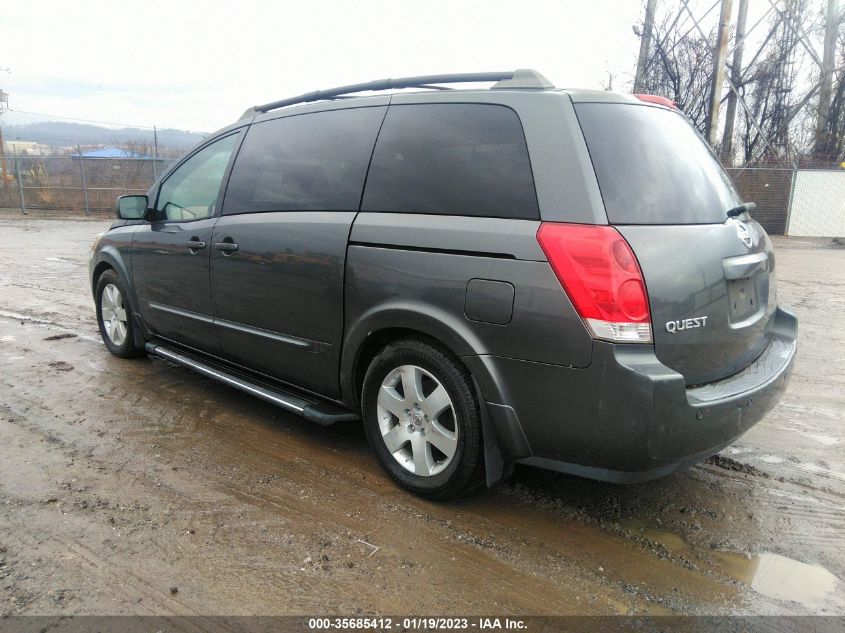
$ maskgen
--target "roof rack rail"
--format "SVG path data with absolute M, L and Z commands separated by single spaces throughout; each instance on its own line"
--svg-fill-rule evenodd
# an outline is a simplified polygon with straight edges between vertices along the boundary
M 482 82 L 495 81 L 492 89 L 551 89 L 555 86 L 540 73 L 531 69 L 520 69 L 513 71 L 477 73 L 464 73 L 385 79 L 315 91 L 249 108 L 240 119 L 257 114 L 296 104 L 338 98 L 352 93 L 407 88 L 423 88 L 441 90 L 449 90 L 450 88 L 433 84 Z

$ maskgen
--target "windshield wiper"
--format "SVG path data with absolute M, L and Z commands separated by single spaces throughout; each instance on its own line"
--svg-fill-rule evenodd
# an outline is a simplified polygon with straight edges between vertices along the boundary
M 727 217 L 735 217 L 743 214 L 744 213 L 749 213 L 753 211 L 757 208 L 757 204 L 754 202 L 747 202 L 730 209 L 726 212 Z

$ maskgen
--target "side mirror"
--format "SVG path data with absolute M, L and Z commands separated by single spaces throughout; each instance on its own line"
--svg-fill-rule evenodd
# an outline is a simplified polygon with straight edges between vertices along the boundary
M 146 195 L 127 195 L 121 196 L 117 199 L 115 211 L 118 219 L 131 220 L 138 220 L 143 218 L 146 212 L 148 205 L 148 199 Z

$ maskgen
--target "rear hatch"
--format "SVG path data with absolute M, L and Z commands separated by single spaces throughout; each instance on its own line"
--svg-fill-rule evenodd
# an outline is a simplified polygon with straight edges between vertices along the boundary
M 770 241 L 761 226 L 746 214 L 728 219 L 725 212 L 741 203 L 737 192 L 702 138 L 679 112 L 668 108 L 630 103 L 575 103 L 575 108 L 594 166 L 609 222 L 620 232 L 633 249 L 642 270 L 650 306 L 655 352 L 660 361 L 683 375 L 688 385 L 707 383 L 736 373 L 751 363 L 767 345 L 767 327 L 776 307 L 774 258 Z

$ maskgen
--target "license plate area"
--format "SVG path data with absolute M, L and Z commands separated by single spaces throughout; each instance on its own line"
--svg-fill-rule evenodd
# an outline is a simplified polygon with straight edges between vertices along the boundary
M 727 280 L 727 292 L 729 303 L 729 318 L 731 323 L 735 325 L 744 325 L 748 321 L 759 315 L 765 307 L 761 305 L 759 289 L 760 282 L 759 275 L 751 277 Z
M 740 328 L 750 325 L 764 315 L 768 298 L 769 268 L 768 254 L 763 251 L 725 259 L 723 263 L 727 293 L 729 322 L 732 328 Z

